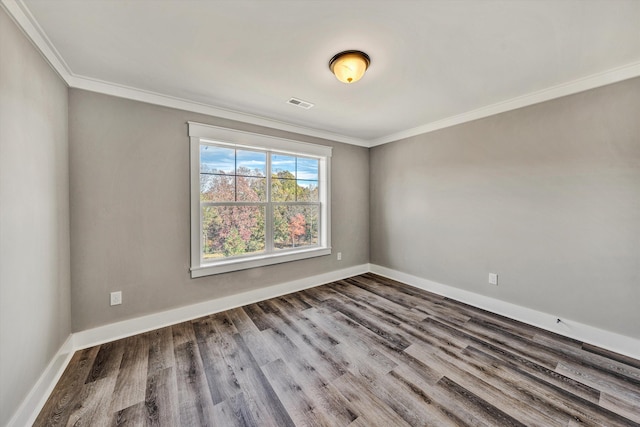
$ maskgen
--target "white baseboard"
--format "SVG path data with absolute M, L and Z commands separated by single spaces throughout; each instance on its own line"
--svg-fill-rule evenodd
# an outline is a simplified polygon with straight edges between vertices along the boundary
M 566 319 L 560 324 L 556 323 L 556 316 L 431 281 L 374 264 L 364 264 L 238 294 L 123 321 L 75 333 L 70 335 L 38 380 L 9 422 L 7 427 L 19 427 L 32 425 L 68 364 L 75 351 L 85 348 L 215 313 L 280 296 L 364 273 L 370 272 L 477 307 L 565 336 L 602 347 L 640 360 L 640 340 L 603 330 Z
M 200 303 L 135 318 L 71 334 L 47 367 L 9 422 L 7 427 L 20 427 L 32 425 L 58 381 L 62 375 L 75 351 L 141 333 L 200 317 L 295 292 L 368 272 L 369 268 L 368 263 L 309 277 Z
M 123 338 L 167 326 L 238 307 L 328 283 L 368 272 L 368 263 L 343 269 L 332 271 L 318 275 L 292 281 L 212 300 L 118 322 L 79 332 L 74 333 L 74 346 L 76 350 Z
M 565 318 L 557 324 L 557 316 L 478 294 L 432 281 L 374 264 L 370 264 L 370 272 L 431 292 L 525 323 L 551 332 L 613 351 L 640 360 L 640 340 L 601 329 Z
M 75 351 L 73 347 L 73 335 L 69 335 L 54 357 L 50 362 L 8 423 L 6 427 L 18 427 L 31 426 L 66 368 Z

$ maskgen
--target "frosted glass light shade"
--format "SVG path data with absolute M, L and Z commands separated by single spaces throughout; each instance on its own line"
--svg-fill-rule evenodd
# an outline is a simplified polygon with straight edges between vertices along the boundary
M 357 51 L 344 51 L 336 55 L 330 60 L 329 65 L 330 69 L 340 81 L 348 84 L 353 83 L 362 78 L 370 63 L 370 59 L 368 55 L 363 52 Z

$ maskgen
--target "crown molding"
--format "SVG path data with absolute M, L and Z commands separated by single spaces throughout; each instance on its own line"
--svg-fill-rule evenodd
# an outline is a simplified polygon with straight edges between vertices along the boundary
M 213 106 L 209 104 L 201 103 L 159 93 L 75 75 L 70 77 L 68 83 L 70 87 L 114 96 L 161 106 L 193 112 L 270 128 L 354 145 L 365 147 L 369 147 L 368 141 L 309 127 L 300 126 L 265 117 Z
M 369 141 L 369 147 L 373 147 L 445 128 L 532 105 L 614 83 L 640 76 L 640 61 L 639 61 L 558 85 L 479 108 L 468 112 L 446 118 Z
M 293 124 L 266 117 L 218 107 L 173 96 L 82 76 L 74 74 L 54 46 L 22 0 L 0 0 L 3 7 L 69 87 L 105 94 L 171 108 L 179 109 L 270 128 L 364 147 L 369 147 L 368 141 L 362 139 L 313 128 Z
M 27 37 L 41 53 L 44 57 L 65 82 L 69 86 L 69 80 L 72 74 L 70 69 L 51 41 L 49 39 L 44 31 L 39 25 L 25 4 L 20 0 L 1 0 L 0 3 L 18 26 L 26 35 Z
M 369 148 L 446 128 L 467 122 L 588 90 L 640 76 L 640 61 L 629 64 L 551 87 L 479 108 L 474 110 L 428 123 L 409 129 L 368 140 L 289 123 L 266 117 L 232 110 L 156 92 L 149 91 L 74 74 L 46 35 L 22 0 L 0 0 L 3 7 L 69 87 L 105 94 L 171 108 L 194 112 L 265 127 Z

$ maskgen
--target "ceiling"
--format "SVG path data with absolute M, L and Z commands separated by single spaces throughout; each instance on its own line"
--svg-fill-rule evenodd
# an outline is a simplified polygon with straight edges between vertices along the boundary
M 34 41 L 71 87 L 79 87 L 309 134 L 369 146 L 640 75 L 640 0 L 551 0 L 370 1 L 173 0 L 2 0 L 7 10 Z M 339 82 L 328 70 L 328 60 L 337 52 L 349 49 L 364 50 L 371 58 L 371 66 L 362 80 L 350 86 Z M 292 96 L 316 105 L 308 111 L 285 103 Z

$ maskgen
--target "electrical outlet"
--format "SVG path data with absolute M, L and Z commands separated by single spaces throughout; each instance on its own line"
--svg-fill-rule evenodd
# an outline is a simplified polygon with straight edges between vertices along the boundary
M 337 254 L 337 260 L 340 261 L 342 260 L 342 254 L 343 253 L 339 252 Z
M 118 292 L 111 292 L 110 295 L 110 304 L 111 306 L 118 305 L 122 304 L 122 292 L 120 291 L 116 291 Z
M 496 285 L 498 285 L 498 274 L 496 273 L 489 273 L 489 278 L 488 280 L 489 284 Z

